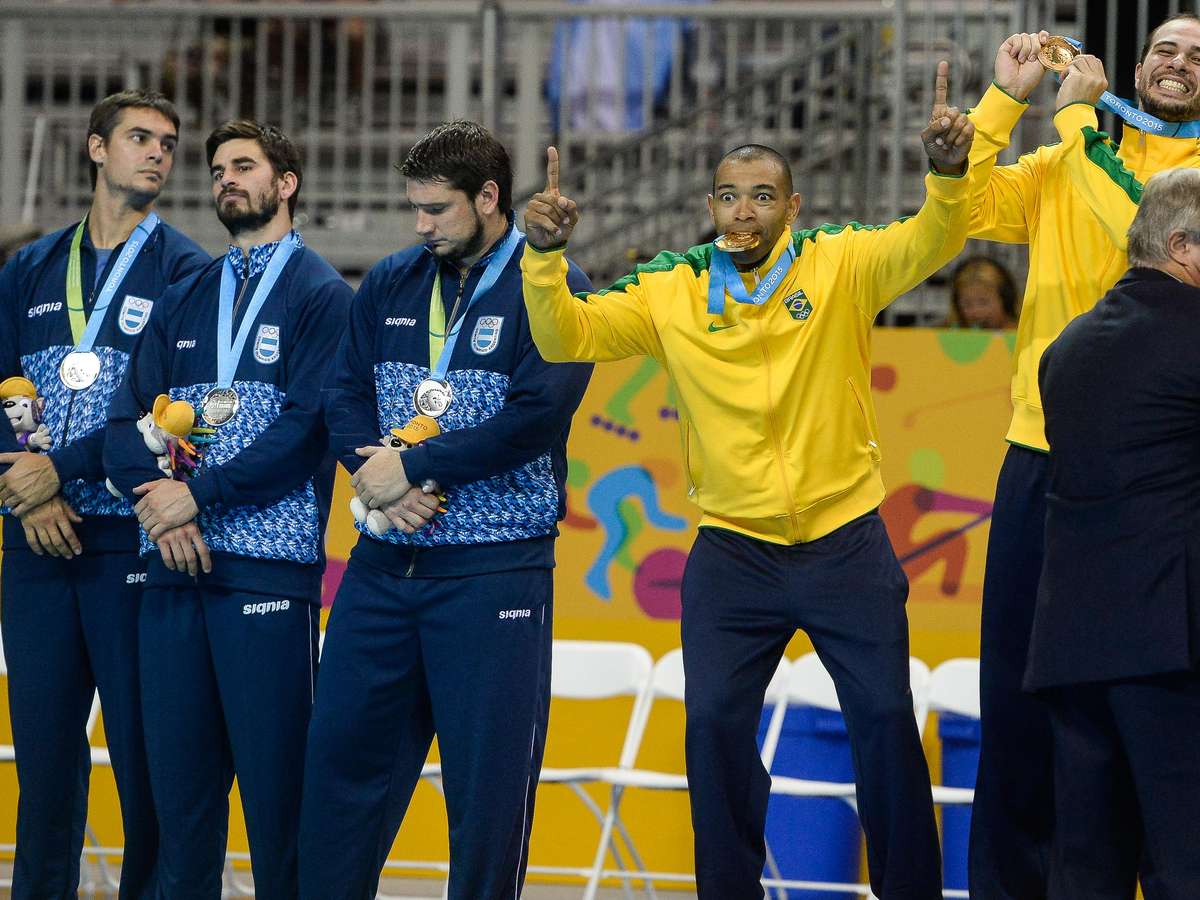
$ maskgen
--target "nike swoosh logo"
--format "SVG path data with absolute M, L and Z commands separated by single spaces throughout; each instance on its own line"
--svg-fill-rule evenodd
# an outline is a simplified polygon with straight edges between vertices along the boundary
M 709 333 L 714 333 L 734 327 L 740 323 L 735 323 L 728 325 L 718 326 L 714 323 L 710 323 L 707 329 Z

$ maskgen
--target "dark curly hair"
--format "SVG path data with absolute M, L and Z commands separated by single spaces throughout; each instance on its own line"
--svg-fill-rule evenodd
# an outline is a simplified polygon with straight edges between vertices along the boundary
M 406 178 L 421 181 L 444 181 L 456 190 L 462 190 L 472 202 L 487 181 L 496 182 L 499 193 L 499 210 L 506 215 L 511 211 L 513 174 L 509 156 L 503 145 L 484 126 L 465 120 L 456 120 L 438 126 L 414 145 L 399 169 Z
M 297 145 L 278 128 L 247 119 L 228 120 L 219 126 L 208 136 L 205 143 L 206 161 L 210 169 L 217 149 L 222 144 L 232 140 L 247 139 L 256 141 L 262 149 L 277 178 L 288 172 L 296 175 L 297 185 L 296 190 L 288 199 L 289 214 L 294 217 L 302 182 L 302 157 Z

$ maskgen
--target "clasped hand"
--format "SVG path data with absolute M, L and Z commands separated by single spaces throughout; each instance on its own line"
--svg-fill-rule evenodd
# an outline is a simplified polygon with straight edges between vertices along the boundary
M 381 510 L 395 528 L 410 535 L 425 526 L 439 510 L 439 501 L 435 494 L 409 482 L 404 466 L 401 453 L 394 449 L 377 445 L 357 448 L 356 454 L 367 459 L 351 479 L 351 485 L 360 500 L 370 509 Z

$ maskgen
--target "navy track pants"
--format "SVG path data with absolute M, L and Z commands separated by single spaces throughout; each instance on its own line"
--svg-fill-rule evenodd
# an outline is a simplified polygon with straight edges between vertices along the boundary
M 790 546 L 774 545 L 718 528 L 701 528 L 689 556 L 682 585 L 682 637 L 687 722 L 685 748 L 692 809 L 699 900 L 757 900 L 764 896 L 760 881 L 765 859 L 764 831 L 770 781 L 759 756 L 756 737 L 765 691 L 789 640 L 798 628 L 805 630 L 835 683 L 849 735 L 856 778 L 859 815 L 866 835 L 868 866 L 873 892 L 887 900 L 941 900 L 940 858 L 928 770 L 914 716 L 909 673 L 907 583 L 878 514 L 869 513 L 816 540 Z
M 216 588 L 148 587 L 144 593 L 140 623 L 143 710 L 151 784 L 160 826 L 160 885 L 164 900 L 217 900 L 220 896 L 228 828 L 228 795 L 236 773 L 248 836 L 256 897 L 260 900 L 294 900 L 297 894 L 297 830 L 306 731 L 310 716 L 316 669 L 319 609 L 302 599 Z
M 100 690 L 104 728 L 119 797 L 124 829 L 124 853 L 119 898 L 154 898 L 157 831 L 146 764 L 139 696 L 138 651 L 138 616 L 146 568 L 135 552 L 86 555 L 70 560 L 37 555 L 25 547 L 5 546 L 0 572 L 3 639 L 8 668 L 9 702 L 20 792 L 17 807 L 17 831 L 12 896 L 16 898 L 75 898 L 79 877 L 79 864 L 86 816 L 91 755 L 85 729 L 95 690 Z
M 1010 445 L 998 478 L 988 548 L 982 607 L 980 667 L 981 749 L 972 816 L 968 863 L 971 900 L 1042 900 L 1046 897 L 1054 819 L 1053 756 L 1049 714 L 1043 699 L 1022 690 L 1044 553 L 1048 454 Z
M 404 816 L 434 735 L 438 736 L 449 825 L 451 900 L 496 900 L 519 897 L 524 878 L 535 793 L 541 765 L 549 703 L 553 572 L 543 568 L 449 578 L 402 578 L 362 563 L 352 557 L 331 611 L 308 746 L 301 828 L 301 896 L 310 900 L 367 900 L 374 897 L 382 868 Z

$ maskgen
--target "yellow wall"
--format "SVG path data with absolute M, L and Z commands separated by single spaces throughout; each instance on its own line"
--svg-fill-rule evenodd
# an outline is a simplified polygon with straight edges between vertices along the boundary
M 979 603 L 992 496 L 1010 410 L 1008 399 L 1011 335 L 914 329 L 880 329 L 875 332 L 873 380 L 889 495 L 881 512 L 912 581 L 909 607 L 913 652 L 932 666 L 950 657 L 978 654 Z M 644 644 L 656 658 L 678 644 L 678 581 L 699 515 L 686 500 L 671 390 L 664 374 L 653 361 L 632 360 L 598 367 L 571 434 L 569 510 L 557 551 L 555 635 L 560 638 L 625 640 Z M 561 704 L 553 708 L 546 765 L 614 762 L 629 705 L 616 702 L 601 705 Z M 686 797 L 629 793 L 625 818 L 651 869 L 690 870 L 691 836 Z M 587 866 L 594 851 L 597 831 L 579 802 L 562 787 L 541 790 L 530 858 L 534 864 Z M 394 849 L 395 858 L 446 859 L 445 817 L 436 791 L 422 784 Z M 652 719 L 640 765 L 682 771 L 682 710 L 661 708 Z M 328 542 L 331 563 L 326 582 L 328 604 L 355 536 L 349 524 L 347 485 L 340 479 Z M 111 773 L 99 771 L 93 778 L 91 819 L 103 843 L 117 843 L 120 832 Z M 0 767 L 0 843 L 13 841 L 16 789 L 12 766 Z M 235 807 L 230 845 L 245 850 L 245 834 Z M 793 658 L 811 648 L 802 635 L 794 640 L 787 654 Z

